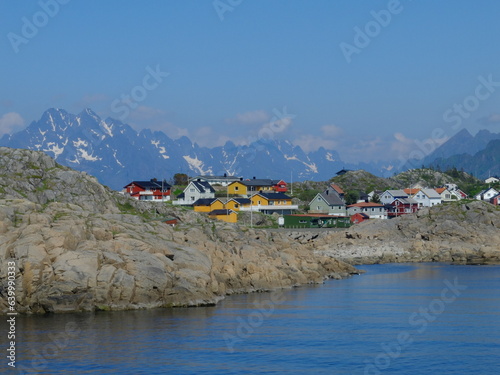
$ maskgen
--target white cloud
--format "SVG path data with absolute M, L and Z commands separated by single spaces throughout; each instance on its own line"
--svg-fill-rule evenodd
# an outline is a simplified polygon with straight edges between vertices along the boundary
M 495 125 L 500 123 L 500 114 L 498 113 L 492 113 L 490 115 L 479 119 L 478 122 L 483 125 Z
M 3 115 L 0 119 L 0 135 L 5 134 L 11 134 L 21 129 L 24 125 L 24 119 L 18 113 L 10 112 Z
M 244 125 L 253 124 L 260 124 L 269 120 L 270 116 L 266 111 L 262 110 L 256 110 L 252 111 L 248 111 L 243 113 L 239 113 L 233 118 L 229 118 L 225 121 L 230 124 L 246 124 Z
M 321 127 L 321 131 L 324 136 L 327 137 L 337 137 L 343 134 L 343 129 L 335 125 L 325 125 Z

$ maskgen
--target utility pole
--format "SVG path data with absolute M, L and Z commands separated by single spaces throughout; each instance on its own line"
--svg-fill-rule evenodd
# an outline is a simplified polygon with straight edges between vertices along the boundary
M 251 211 L 250 209 L 251 213 L 251 220 L 250 227 L 253 228 L 253 202 L 251 201 L 250 207 Z

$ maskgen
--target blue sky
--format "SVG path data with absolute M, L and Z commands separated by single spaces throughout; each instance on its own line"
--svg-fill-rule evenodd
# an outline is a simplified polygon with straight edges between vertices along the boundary
M 187 135 L 201 145 L 214 146 L 229 140 L 239 143 L 247 143 L 263 135 L 287 139 L 309 150 L 324 147 L 337 150 L 345 161 L 402 159 L 422 149 L 431 149 L 464 127 L 473 133 L 482 128 L 500 132 L 500 2 L 491 0 L 477 2 L 458 0 L 433 1 L 231 0 L 166 0 L 146 1 L 48 0 L 34 1 L 0 0 L 0 135 L 22 129 L 51 107 L 63 108 L 74 114 L 89 106 L 101 116 L 119 118 L 136 129 L 149 128 L 163 131 L 173 138 Z

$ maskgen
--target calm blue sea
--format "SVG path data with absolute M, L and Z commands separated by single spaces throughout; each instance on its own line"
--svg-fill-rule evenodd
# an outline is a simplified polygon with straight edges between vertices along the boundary
M 17 317 L 17 371 L 10 371 L 5 356 L 0 371 L 13 373 L 68 374 L 500 374 L 500 266 L 453 266 L 441 264 L 389 264 L 360 266 L 366 274 L 339 281 L 333 280 L 318 286 L 302 287 L 280 292 L 230 296 L 215 307 L 160 309 L 145 311 L 113 312 Z M 2 335 L 6 342 L 6 324 L 2 322 Z

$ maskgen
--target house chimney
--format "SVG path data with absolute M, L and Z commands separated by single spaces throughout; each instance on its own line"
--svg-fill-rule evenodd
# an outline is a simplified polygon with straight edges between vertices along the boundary
M 253 179 L 255 180 L 256 178 L 254 175 Z
M 329 190 L 327 188 L 326 193 L 326 195 L 329 195 Z
M 227 173 L 224 173 L 224 177 L 227 177 Z

